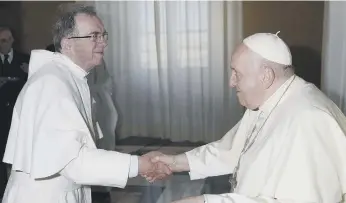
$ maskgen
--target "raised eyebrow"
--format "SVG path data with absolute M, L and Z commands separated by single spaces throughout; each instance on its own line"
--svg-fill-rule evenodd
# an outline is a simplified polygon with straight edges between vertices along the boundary
M 100 34 L 100 32 L 94 31 L 95 32 L 91 32 L 90 35 L 95 34 Z
M 95 32 L 91 32 L 87 35 L 101 34 L 107 33 L 105 32 L 107 31 L 102 32 L 94 31 Z

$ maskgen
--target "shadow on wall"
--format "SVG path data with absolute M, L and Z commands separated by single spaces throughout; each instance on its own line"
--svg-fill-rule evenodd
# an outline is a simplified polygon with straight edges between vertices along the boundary
M 320 88 L 321 82 L 321 54 L 313 49 L 308 47 L 300 46 L 292 46 L 290 47 L 292 56 L 293 64 L 295 66 L 295 70 L 296 74 L 305 80 L 314 84 L 319 88 Z

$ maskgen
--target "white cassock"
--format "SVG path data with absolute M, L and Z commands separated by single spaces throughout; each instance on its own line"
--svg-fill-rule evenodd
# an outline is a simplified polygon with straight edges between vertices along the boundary
M 204 195 L 207 203 L 290 203 L 330 203 L 345 202 L 341 199 L 346 192 L 346 118 L 336 105 L 312 84 L 306 82 L 297 76 L 293 76 L 278 89 L 273 96 L 266 101 L 264 105 L 260 107 L 258 111 L 247 110 L 239 123 L 220 140 L 200 147 L 186 153 L 189 161 L 191 179 L 196 179 L 233 173 L 246 139 L 251 133 L 258 134 L 257 139 L 244 155 L 241 160 L 238 175 L 238 186 L 233 193 L 214 195 Z
M 67 57 L 61 54 L 40 50 L 32 51 L 29 67 L 29 78 L 22 90 L 15 105 L 11 127 L 3 161 L 12 165 L 12 170 L 2 203 L 91 203 L 91 195 L 90 186 L 99 185 L 124 188 L 129 177 L 137 176 L 138 170 L 138 159 L 128 154 L 97 149 L 94 142 L 95 136 L 91 113 L 91 103 L 90 94 L 86 78 L 87 73 L 75 64 Z

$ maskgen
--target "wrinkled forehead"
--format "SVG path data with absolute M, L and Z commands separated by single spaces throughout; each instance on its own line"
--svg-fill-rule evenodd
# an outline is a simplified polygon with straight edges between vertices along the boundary
M 246 45 L 242 44 L 241 44 L 237 46 L 231 57 L 231 63 L 230 61 L 231 68 L 236 69 L 239 65 L 240 64 L 246 62 L 246 59 L 248 59 L 249 61 L 250 51 Z
M 10 31 L 8 30 L 4 30 L 0 31 L 0 39 L 11 39 L 12 37 L 12 35 Z
M 251 67 L 251 71 L 254 70 L 255 67 L 259 67 L 263 59 L 260 55 L 254 52 L 244 44 L 242 44 L 238 46 L 234 52 L 231 59 L 231 64 L 232 68 L 236 70 L 243 69 L 247 67 Z
M 97 16 L 93 16 L 85 14 L 78 14 L 75 18 L 75 23 L 76 31 L 78 31 L 78 33 L 82 35 L 84 34 L 88 34 L 97 32 L 102 33 L 105 31 L 104 26 L 102 22 Z

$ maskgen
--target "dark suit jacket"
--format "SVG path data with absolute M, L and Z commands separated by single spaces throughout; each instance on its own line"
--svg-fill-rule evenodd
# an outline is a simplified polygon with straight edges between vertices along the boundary
M 1 60 L 0 62 L 0 77 L 18 77 L 23 80 L 26 80 L 27 78 L 27 73 L 23 71 L 20 67 L 23 63 L 29 63 L 30 56 L 26 54 L 21 53 L 14 51 L 13 56 L 13 58 L 9 67 L 4 67 L 4 65 L 3 65 Z
M 16 77 L 20 80 L 16 81 L 7 82 L 7 83 L 0 87 L 0 157 L 4 153 L 4 149 L 7 141 L 7 138 L 11 122 L 12 114 L 14 105 L 19 94 L 27 79 L 28 75 L 27 73 L 23 71 L 20 67 L 23 63 L 29 63 L 30 55 L 24 54 L 14 51 L 13 58 L 9 67 L 5 67 L 0 59 L 0 77 Z

